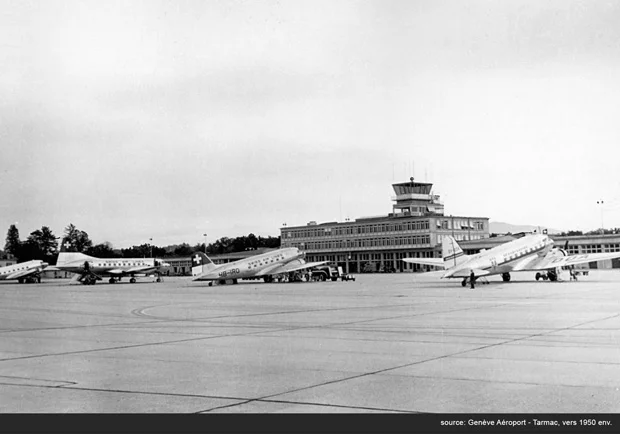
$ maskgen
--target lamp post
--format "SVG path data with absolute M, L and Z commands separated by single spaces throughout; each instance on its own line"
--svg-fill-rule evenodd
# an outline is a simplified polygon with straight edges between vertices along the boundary
M 149 242 L 150 248 L 150 257 L 153 257 L 153 249 L 152 242 L 153 238 L 149 238 L 150 244 Z
M 604 229 L 603 214 L 603 209 L 604 201 L 602 200 L 600 200 L 596 202 L 598 203 L 596 204 L 600 205 L 601 221 L 601 235 L 605 234 L 604 233 Z
M 207 252 L 207 233 L 204 233 L 203 235 L 205 238 L 204 247 L 205 245 L 204 249 L 205 247 L 205 255 Z

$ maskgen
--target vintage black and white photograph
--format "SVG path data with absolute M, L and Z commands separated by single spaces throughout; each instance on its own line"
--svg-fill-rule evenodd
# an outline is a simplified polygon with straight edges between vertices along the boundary
M 4 237 L 0 252 L 0 413 L 142 414 L 393 413 L 426 414 L 614 414 L 620 409 L 620 1 L 547 0 L 95 0 L 0 0 L 0 229 Z M 511 423 L 531 427 L 541 422 L 527 417 Z M 466 417 L 465 426 L 483 423 Z

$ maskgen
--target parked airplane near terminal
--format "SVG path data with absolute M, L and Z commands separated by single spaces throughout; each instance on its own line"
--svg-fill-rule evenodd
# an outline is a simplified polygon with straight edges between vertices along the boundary
M 49 264 L 38 259 L 3 267 L 0 267 L 0 280 L 18 280 L 19 283 L 28 283 L 41 282 L 41 278 L 40 274 Z
M 159 268 L 169 266 L 169 264 L 154 258 L 98 258 L 86 255 L 82 253 L 66 251 L 72 247 L 68 241 L 61 245 L 61 250 L 58 257 L 56 266 L 49 269 L 71 272 L 77 274 L 77 280 L 83 284 L 95 284 L 97 280 L 102 280 L 103 276 L 109 277 L 109 282 L 114 283 L 121 280 L 122 277 L 129 276 L 129 283 L 136 283 L 135 276 L 145 276 L 155 274 L 157 275 L 157 282 L 161 282 Z
M 473 271 L 475 279 L 479 277 L 500 274 L 505 282 L 510 281 L 510 272 L 525 271 L 536 271 L 536 281 L 541 278 L 556 281 L 558 277 L 558 270 L 563 266 L 569 266 L 596 261 L 606 260 L 620 257 L 620 252 L 568 255 L 565 249 L 554 247 L 554 242 L 545 234 L 529 234 L 522 237 L 474 255 L 466 255 L 452 236 L 444 236 L 442 242 L 442 258 L 402 258 L 404 262 L 435 266 L 448 270 L 441 278 L 463 278 L 462 285 L 466 286 L 471 272 Z
M 203 252 L 198 252 L 192 255 L 192 273 L 195 281 L 210 281 L 209 286 L 215 281 L 220 284 L 230 280 L 235 284 L 242 278 L 263 278 L 265 282 L 273 282 L 273 276 L 302 270 L 326 263 L 328 261 L 306 263 L 304 259 L 305 253 L 300 251 L 296 248 L 292 247 L 273 251 L 217 266 Z

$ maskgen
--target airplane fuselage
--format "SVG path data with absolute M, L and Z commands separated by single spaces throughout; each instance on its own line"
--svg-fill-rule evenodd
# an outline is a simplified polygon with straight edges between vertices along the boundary
M 79 274 L 85 272 L 85 264 L 87 264 L 88 270 L 94 274 L 103 275 L 111 275 L 116 276 L 120 274 L 144 274 L 155 270 L 158 266 L 155 262 L 155 258 L 111 258 L 107 259 L 103 258 L 90 258 L 87 260 L 78 260 L 57 266 L 58 269 Z
M 261 254 L 233 262 L 220 265 L 207 272 L 202 274 L 197 280 L 219 280 L 236 279 L 251 278 L 268 275 L 270 269 L 275 269 L 282 265 L 303 257 L 305 255 L 296 248 L 285 248 L 275 251 Z
M 512 272 L 518 264 L 534 255 L 544 256 L 553 246 L 553 241 L 546 235 L 534 235 L 521 238 L 499 246 L 485 252 L 474 255 L 470 259 L 456 267 L 450 269 L 442 276 L 446 278 L 453 277 L 463 277 L 464 271 L 473 270 L 484 270 L 491 274 L 500 274 Z
M 20 273 L 20 276 L 24 273 L 30 270 L 33 272 L 29 274 L 40 273 L 48 264 L 40 260 L 32 260 L 25 262 L 16 264 L 0 268 L 0 280 L 16 279 L 18 277 L 11 277 L 17 274 L 15 273 Z

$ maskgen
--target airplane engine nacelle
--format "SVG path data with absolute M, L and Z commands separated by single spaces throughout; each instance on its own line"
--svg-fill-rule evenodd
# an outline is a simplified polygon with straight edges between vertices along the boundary
M 547 257 L 552 258 L 557 258 L 561 257 L 566 256 L 568 255 L 566 251 L 566 250 L 559 248 L 554 248 L 547 253 Z

